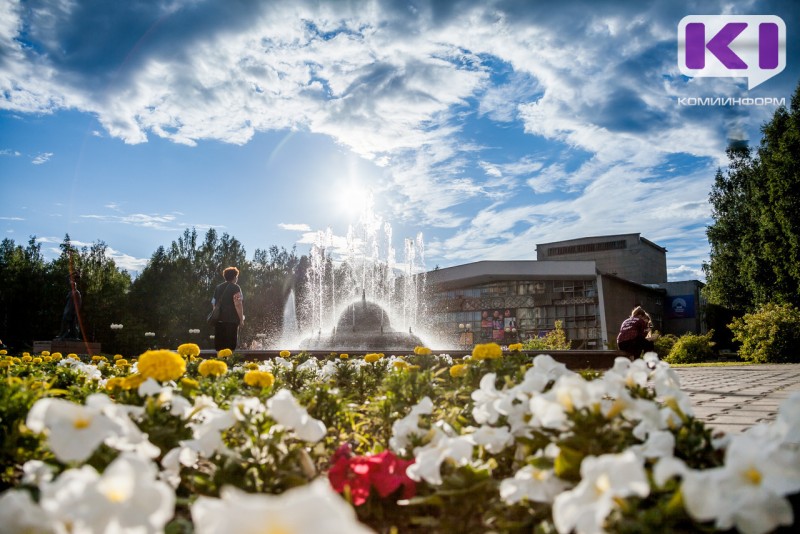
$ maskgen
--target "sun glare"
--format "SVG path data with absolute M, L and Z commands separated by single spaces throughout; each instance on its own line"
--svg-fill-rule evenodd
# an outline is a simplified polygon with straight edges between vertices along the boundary
M 370 189 L 362 186 L 359 184 L 351 183 L 339 189 L 336 194 L 336 203 L 338 211 L 348 214 L 349 216 L 356 217 L 366 209 L 372 198 L 372 193 Z

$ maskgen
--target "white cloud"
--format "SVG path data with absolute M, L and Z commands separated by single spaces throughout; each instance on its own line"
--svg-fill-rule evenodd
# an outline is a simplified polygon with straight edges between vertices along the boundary
M 40 165 L 45 163 L 51 159 L 54 154 L 49 152 L 44 152 L 46 153 L 41 153 L 36 156 L 32 160 L 32 164 L 36 165 Z
M 189 225 L 177 223 L 175 215 L 162 215 L 142 214 L 138 213 L 120 216 L 108 215 L 100 215 L 92 214 L 79 216 L 82 218 L 95 220 L 99 222 L 104 222 L 126 224 L 159 230 L 166 230 L 170 231 L 181 230 Z
M 13 157 L 18 157 L 22 154 L 18 151 L 10 149 L 3 149 L 1 150 L 0 151 L 0 156 Z
M 679 242 L 689 228 L 702 227 L 708 219 L 707 195 L 715 166 L 724 164 L 724 145 L 730 132 L 753 131 L 768 112 L 760 109 L 698 111 L 679 107 L 675 99 L 690 89 L 726 94 L 737 89 L 736 80 L 686 80 L 678 75 L 674 54 L 675 22 L 692 5 L 688 2 L 637 4 L 567 0 L 557 9 L 535 3 L 478 2 L 401 4 L 379 1 L 352 4 L 292 1 L 256 3 L 248 9 L 230 9 L 211 3 L 177 2 L 134 9 L 122 2 L 93 7 L 113 31 L 115 48 L 97 32 L 81 31 L 83 4 L 66 2 L 31 11 L 9 1 L 0 6 L 0 52 L 6 59 L 0 69 L 2 108 L 25 113 L 74 109 L 95 114 L 108 135 L 136 144 L 155 136 L 190 146 L 203 139 L 245 144 L 259 131 L 300 130 L 329 136 L 341 146 L 383 168 L 388 182 L 380 185 L 390 217 L 442 232 L 428 243 L 434 254 L 452 261 L 491 257 L 530 258 L 535 242 L 614 232 L 639 232 L 656 241 Z M 173 215 L 84 215 L 95 220 L 171 231 L 184 228 Z M 674 177 L 667 170 L 671 157 L 695 157 L 694 169 Z M 319 238 L 309 225 L 280 223 L 279 228 L 303 233 L 300 243 L 313 243 Z M 497 140 L 467 128 L 483 120 L 498 129 Z M 694 242 L 685 249 L 702 255 L 703 234 L 689 231 Z M 84 55 L 64 53 L 65 32 Z M 508 150 L 502 136 L 514 134 L 517 151 Z M 17 38 L 24 27 L 34 46 L 24 46 Z M 33 163 L 45 163 L 53 153 L 42 153 Z M 723 1 L 707 8 L 721 10 Z
M 284 230 L 293 231 L 305 232 L 309 232 L 313 229 L 307 224 L 304 224 L 278 223 L 278 227 Z

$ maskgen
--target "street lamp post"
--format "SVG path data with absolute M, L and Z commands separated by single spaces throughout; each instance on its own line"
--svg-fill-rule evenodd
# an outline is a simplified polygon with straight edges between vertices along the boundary
M 464 350 L 469 350 L 471 343 L 471 323 L 459 323 L 458 328 L 459 328 L 460 342 Z
M 110 328 L 114 334 L 114 342 L 117 343 L 118 341 L 118 335 L 115 333 L 123 329 L 123 324 L 119 324 L 111 323 Z M 115 346 L 116 351 L 119 352 L 119 346 Z

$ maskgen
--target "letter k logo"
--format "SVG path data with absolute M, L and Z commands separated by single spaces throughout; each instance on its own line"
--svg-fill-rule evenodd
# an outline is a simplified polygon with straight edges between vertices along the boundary
M 727 24 L 706 44 L 705 39 L 705 23 L 691 23 L 686 25 L 686 66 L 691 69 L 701 69 L 705 67 L 705 53 L 706 47 L 727 69 L 745 69 L 749 66 L 728 47 L 747 27 L 747 23 L 741 22 L 732 22 Z
M 691 78 L 706 77 L 739 77 L 748 79 L 748 90 L 753 88 L 784 70 L 786 63 L 786 27 L 782 18 L 772 15 L 690 15 L 683 18 L 678 25 L 678 66 L 682 74 Z

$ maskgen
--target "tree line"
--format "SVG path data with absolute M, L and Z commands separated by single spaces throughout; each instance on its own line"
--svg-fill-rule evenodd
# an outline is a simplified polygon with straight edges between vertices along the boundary
M 746 143 L 732 144 L 727 151 L 729 165 L 726 171 L 718 170 L 709 198 L 712 208 L 713 223 L 707 228 L 711 259 L 704 266 L 707 282 L 705 293 L 709 303 L 732 311 L 733 316 L 752 311 L 769 304 L 800 306 L 800 85 L 797 86 L 788 110 L 782 105 L 762 128 L 762 140 L 754 151 Z
M 146 266 L 135 279 L 106 254 L 107 246 L 101 240 L 88 247 L 75 248 L 67 234 L 60 246 L 61 254 L 48 262 L 42 254 L 41 244 L 32 236 L 26 246 L 5 238 L 0 245 L 0 337 L 7 346 L 17 351 L 30 350 L 34 340 L 50 340 L 58 334 L 69 287 L 69 277 L 74 276 L 82 296 L 81 317 L 82 334 L 87 341 L 100 341 L 104 353 L 136 354 L 150 347 L 173 347 L 190 341 L 206 348 L 213 346 L 209 337 L 213 332 L 204 320 L 211 308 L 210 301 L 215 286 L 222 282 L 221 271 L 230 264 L 240 268 L 240 285 L 246 300 L 246 322 L 240 333 L 242 344 L 274 343 L 281 333 L 283 307 L 288 291 L 294 287 L 300 294 L 304 291 L 308 258 L 276 246 L 257 250 L 249 261 L 241 242 L 226 233 L 220 235 L 212 228 L 201 238 L 195 229 L 187 229 L 168 247 L 160 247 L 153 253 Z

